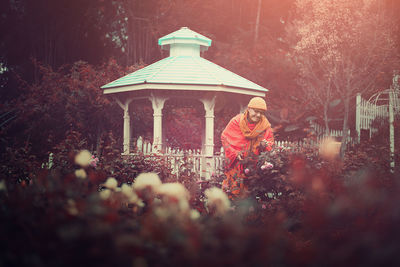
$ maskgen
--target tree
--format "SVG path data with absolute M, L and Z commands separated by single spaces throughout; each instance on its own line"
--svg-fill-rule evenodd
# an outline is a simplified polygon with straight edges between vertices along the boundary
M 333 91 L 332 78 L 330 73 L 326 71 L 325 62 L 318 60 L 317 56 L 303 50 L 300 51 L 295 49 L 294 51 L 291 51 L 291 59 L 295 66 L 297 66 L 298 75 L 295 80 L 296 80 L 303 95 L 301 97 L 308 107 L 316 112 L 322 108 L 323 112 L 320 116 L 322 116 L 324 121 L 326 134 L 329 134 L 330 127 L 329 126 L 329 106 L 334 97 Z M 291 37 L 296 36 L 297 30 L 291 23 L 286 27 L 287 37 L 289 41 Z M 300 40 L 295 39 L 295 44 Z
M 3 129 L 0 136 L 3 140 L 7 140 L 7 146 L 20 147 L 29 143 L 32 147 L 32 153 L 43 158 L 60 142 L 66 139 L 68 132 L 75 131 L 81 134 L 82 140 L 86 141 L 89 149 L 94 150 L 98 149 L 102 135 L 112 130 L 117 136 L 122 136 L 122 112 L 113 100 L 104 96 L 100 86 L 140 67 L 136 66 L 126 69 L 118 65 L 115 60 L 110 60 L 99 67 L 95 67 L 83 61 L 78 61 L 71 65 L 62 67 L 55 71 L 50 67 L 37 62 L 33 62 L 40 71 L 40 78 L 38 82 L 31 84 L 21 80 L 21 86 L 25 92 L 10 104 L 2 107 L 0 114 L 10 110 L 15 110 L 16 118 Z
M 292 55 L 300 70 L 302 77 L 300 84 L 306 93 L 305 97 L 313 96 L 313 101 L 319 101 L 319 105 L 326 106 L 332 99 L 340 98 L 344 106 L 343 121 L 343 133 L 341 155 L 344 153 L 348 136 L 350 103 L 357 93 L 369 93 L 379 87 L 386 79 L 390 78 L 388 70 L 395 68 L 399 60 L 392 31 L 396 29 L 395 19 L 384 10 L 379 0 L 355 0 L 351 1 L 343 0 L 334 1 L 296 0 L 296 11 L 298 18 L 292 23 L 293 29 L 298 38 L 294 44 Z
M 0 91 L 0 96 L 4 102 L 8 101 L 19 96 L 22 91 L 18 87 L 15 77 L 19 76 L 29 83 L 38 82 L 40 77 L 40 71 L 37 65 L 30 64 L 32 59 L 36 60 L 54 69 L 58 69 L 65 64 L 71 64 L 77 61 L 82 60 L 91 64 L 100 64 L 109 58 L 111 54 L 117 54 L 114 49 L 112 40 L 105 38 L 106 33 L 99 23 L 103 23 L 101 10 L 105 8 L 108 1 L 93 0 L 71 1 L 66 0 L 54 1 L 49 0 L 27 1 L 2 1 L 0 7 L 2 11 L 0 19 L 0 63 L 8 70 L 0 73 L 1 84 Z
M 161 53 L 157 45 L 157 39 L 162 36 L 157 36 L 158 31 L 157 26 L 158 21 L 164 19 L 165 13 L 169 9 L 171 5 L 170 1 L 148 0 L 150 1 L 126 0 L 123 1 L 104 1 L 103 6 L 99 11 L 99 24 L 107 39 L 113 43 L 116 50 L 117 58 L 120 63 L 125 66 L 130 66 L 139 62 L 144 62 L 148 64 L 159 58 Z

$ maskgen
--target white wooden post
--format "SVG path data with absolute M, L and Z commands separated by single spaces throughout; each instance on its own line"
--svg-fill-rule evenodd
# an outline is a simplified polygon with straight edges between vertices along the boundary
M 142 152 L 142 153 L 144 152 L 143 145 L 143 139 L 140 135 L 137 140 L 137 141 L 136 145 L 137 149 L 138 152 Z
M 394 115 L 393 108 L 394 96 L 394 92 L 395 91 L 391 90 L 389 92 L 389 124 L 390 130 L 390 156 L 391 164 L 390 162 L 391 172 L 394 172 L 395 165 L 394 156 L 394 148 L 395 150 L 394 143 Z
M 375 119 L 376 115 L 376 111 L 377 107 L 376 103 L 373 105 L 370 104 L 372 103 L 367 103 L 369 104 L 368 111 L 369 109 L 368 116 L 368 122 L 369 136 L 370 140 L 372 138 L 373 130 L 372 125 L 372 121 Z
M 215 101 L 216 97 L 214 96 L 210 98 L 201 99 L 204 105 L 205 113 L 205 138 L 203 155 L 205 160 L 205 165 L 203 170 L 204 172 L 204 176 L 206 179 L 210 179 L 213 169 L 213 165 L 214 147 L 214 113 Z
M 120 101 L 117 98 L 116 101 L 120 107 L 124 110 L 124 114 L 123 119 L 124 117 L 123 132 L 123 155 L 128 155 L 130 152 L 130 121 L 129 110 L 129 106 L 130 102 L 134 99 L 127 99 L 124 104 Z
M 149 99 L 152 103 L 153 113 L 153 144 L 152 151 L 155 153 L 160 153 L 162 149 L 162 110 L 164 106 L 164 104 L 167 99 L 168 98 L 164 97 L 156 96 L 152 93 Z
M 129 108 L 129 104 L 125 104 L 124 113 L 124 117 L 123 132 L 124 130 L 123 145 L 124 149 L 123 150 L 123 154 L 129 154 L 130 152 L 130 123 Z
M 205 111 L 205 154 L 208 156 L 213 156 L 214 152 L 213 150 L 214 148 L 214 116 L 215 96 L 211 99 L 202 101 L 204 105 Z
M 201 143 L 202 141 L 201 146 L 201 150 L 200 154 L 206 150 L 205 147 L 205 131 L 206 133 L 205 128 L 203 132 L 202 130 L 201 137 Z
M 360 119 L 361 113 L 361 95 L 359 92 L 356 97 L 356 123 L 357 139 L 357 143 L 360 143 L 361 125 L 361 117 Z

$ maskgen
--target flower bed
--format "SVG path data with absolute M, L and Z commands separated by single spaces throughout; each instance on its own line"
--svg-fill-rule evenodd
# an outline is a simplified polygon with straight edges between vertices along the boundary
M 67 158 L 56 154 L 53 167 L 49 169 L 36 169 L 32 178 L 20 180 L 2 176 L 0 184 L 0 219 L 2 223 L 0 234 L 3 238 L 0 256 L 0 266 L 62 266 L 85 265 L 111 266 L 184 266 L 229 265 L 233 266 L 306 265 L 374 265 L 397 265 L 400 260 L 397 251 L 400 247 L 398 240 L 399 210 L 399 183 L 389 170 L 386 151 L 376 147 L 371 151 L 371 144 L 355 148 L 347 154 L 345 160 L 320 158 L 310 151 L 291 152 L 283 150 L 261 155 L 261 163 L 249 172 L 248 184 L 250 192 L 249 199 L 229 201 L 226 194 L 219 189 L 222 177 L 215 177 L 210 181 L 198 181 L 188 173 L 182 173 L 178 180 L 160 160 L 136 156 L 132 158 L 123 158 L 112 153 L 101 158 L 94 165 L 92 156 L 85 152 L 67 164 Z

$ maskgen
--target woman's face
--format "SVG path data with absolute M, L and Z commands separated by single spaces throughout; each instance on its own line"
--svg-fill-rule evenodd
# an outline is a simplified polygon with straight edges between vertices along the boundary
M 248 118 L 249 122 L 254 123 L 256 123 L 260 121 L 261 117 L 264 112 L 265 111 L 257 109 L 249 108 L 248 109 Z

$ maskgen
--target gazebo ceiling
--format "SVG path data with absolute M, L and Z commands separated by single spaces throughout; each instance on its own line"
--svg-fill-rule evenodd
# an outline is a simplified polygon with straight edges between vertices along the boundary
M 227 92 L 239 94 L 264 96 L 268 90 L 212 62 L 200 57 L 200 50 L 206 50 L 211 44 L 211 40 L 185 27 L 179 30 L 163 37 L 159 39 L 159 44 L 165 49 L 170 48 L 170 56 L 154 63 L 134 72 L 109 83 L 101 87 L 105 94 L 128 92 L 150 89 L 154 90 L 175 90 L 214 91 Z

